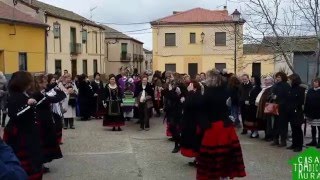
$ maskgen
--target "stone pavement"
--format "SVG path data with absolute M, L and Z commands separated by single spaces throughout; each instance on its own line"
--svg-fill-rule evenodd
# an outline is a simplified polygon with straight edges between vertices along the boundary
M 185 158 L 179 154 L 172 154 L 173 143 L 167 140 L 165 133 L 165 128 L 161 118 L 153 118 L 151 121 L 151 131 L 139 131 L 139 126 L 131 122 L 127 123 L 122 132 L 113 132 L 108 128 L 103 128 L 101 120 L 94 120 L 85 122 L 75 121 L 76 130 L 64 130 L 63 134 L 64 140 L 62 147 L 64 158 L 53 162 L 49 164 L 51 172 L 43 177 L 46 180 L 194 180 L 196 175 L 196 171 L 194 167 L 190 167 L 186 164 L 192 159 Z M 245 136 L 240 136 L 248 176 L 242 179 L 255 180 L 273 180 L 280 179 L 282 180 L 291 179 L 291 169 L 287 161 L 296 154 L 288 150 L 272 147 L 267 143 L 261 140 L 255 139 L 251 139 Z

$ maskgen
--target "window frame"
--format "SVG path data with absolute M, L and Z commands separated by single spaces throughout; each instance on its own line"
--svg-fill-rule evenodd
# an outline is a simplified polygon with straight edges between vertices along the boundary
M 192 44 L 196 44 L 196 34 L 197 33 L 191 32 L 189 36 L 189 43 Z
M 93 73 L 99 72 L 98 71 L 98 63 L 97 59 L 94 59 L 93 62 Z
M 60 72 L 62 72 L 62 60 L 60 59 L 55 59 L 55 72 L 57 72 L 57 66 L 57 62 L 60 62 L 58 64 L 60 64 Z
M 168 71 L 176 72 L 176 63 L 166 63 L 165 66 L 165 71 Z M 166 67 L 171 65 L 175 66 L 174 67 L 174 71 L 173 70 L 169 70 L 171 69 Z
M 215 46 L 227 46 L 227 33 L 225 32 L 215 32 Z M 225 40 L 224 38 L 224 43 L 221 43 L 217 41 L 221 39 L 217 38 L 219 34 L 221 35 L 222 34 L 226 35 L 224 36 Z
M 83 59 L 82 62 L 82 68 L 83 74 L 89 75 L 88 74 L 88 68 L 87 59 Z
M 18 67 L 19 71 L 27 71 L 28 69 L 28 60 L 27 53 L 25 52 L 19 52 Z M 21 64 L 21 59 L 22 61 L 21 57 L 23 56 L 26 58 L 22 59 L 25 61 L 22 63 Z M 25 68 L 21 68 L 22 64 L 24 67 Z
M 172 47 L 176 46 L 176 33 L 165 33 L 165 47 Z M 166 41 L 169 40 L 167 36 L 169 36 L 170 35 L 174 35 L 174 40 L 171 40 L 175 43 L 171 44 L 170 43 L 172 42 L 168 41 L 170 42 Z

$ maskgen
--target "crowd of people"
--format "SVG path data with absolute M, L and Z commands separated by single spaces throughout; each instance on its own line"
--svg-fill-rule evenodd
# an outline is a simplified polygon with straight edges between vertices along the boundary
M 320 78 L 313 79 L 312 87 L 302 84 L 300 77 L 296 73 L 289 76 L 282 72 L 278 72 L 274 76 L 260 77 L 256 76 L 250 77 L 246 74 L 238 76 L 214 69 L 191 77 L 186 74 L 155 71 L 153 75 L 146 73 L 139 75 L 137 70 L 131 72 L 129 68 L 122 67 L 118 75 L 109 74 L 106 82 L 101 81 L 102 77 L 99 73 L 95 73 L 91 81 L 85 73 L 73 78 L 66 70 L 62 76 L 55 74 L 37 74 L 33 75 L 28 72 L 20 71 L 14 73 L 8 83 L 0 72 L 0 109 L 2 113 L 2 126 L 5 126 L 3 140 L 5 144 L 0 139 L 0 148 L 6 149 L 8 155 L 7 160 L 0 159 L 0 178 L 13 175 L 13 170 L 4 166 L 11 166 L 17 168 L 18 176 L 27 176 L 31 179 L 41 179 L 43 174 L 50 171 L 44 164 L 63 157 L 60 147 L 63 143 L 62 138 L 62 129 L 76 129 L 75 120 L 78 116 L 80 121 L 87 121 L 91 119 L 103 119 L 102 125 L 109 128 L 113 131 L 121 131 L 127 121 L 137 119 L 141 131 L 150 131 L 150 120 L 151 116 L 164 117 L 167 127 L 166 134 L 174 144 L 172 153 L 180 152 L 184 156 L 195 159 L 188 164 L 197 167 L 197 179 L 225 179 L 246 176 L 240 143 L 236 132 L 236 128 L 242 128 L 242 135 L 250 133 L 250 138 L 259 138 L 259 131 L 264 131 L 264 141 L 272 142 L 272 146 L 286 147 L 296 152 L 302 151 L 303 143 L 303 136 L 302 125 L 306 120 L 312 127 L 312 141 L 306 145 L 320 147 L 320 139 L 317 140 L 317 129 L 320 137 L 320 115 L 318 111 L 320 107 Z M 287 147 L 288 131 L 289 124 L 292 131 L 292 145 Z M 22 169 L 18 169 L 14 154 L 21 163 Z M 8 114 L 9 122 L 5 122 Z M 8 169 L 7 175 L 3 170 Z

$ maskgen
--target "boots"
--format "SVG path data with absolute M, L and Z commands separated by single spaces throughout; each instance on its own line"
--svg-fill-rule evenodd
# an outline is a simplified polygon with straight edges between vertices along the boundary
M 2 127 L 5 127 L 5 125 L 7 114 L 3 113 L 2 118 Z
M 70 129 L 75 129 L 74 124 L 74 118 L 70 118 L 69 121 Z
M 69 119 L 68 118 L 64 118 L 64 129 L 68 129 Z
M 172 153 L 178 153 L 180 151 L 180 147 L 178 143 L 176 142 L 175 141 L 175 146 L 173 150 L 172 149 Z

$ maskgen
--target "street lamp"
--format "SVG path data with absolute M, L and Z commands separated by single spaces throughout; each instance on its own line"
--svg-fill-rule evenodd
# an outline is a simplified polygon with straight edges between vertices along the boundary
M 204 32 L 203 31 L 201 34 L 201 41 L 203 44 L 205 36 Z
M 234 33 L 235 44 L 234 51 L 234 74 L 238 73 L 237 72 L 237 24 L 238 24 L 240 20 L 241 14 L 236 8 L 235 10 L 232 14 L 232 19 L 235 24 Z

